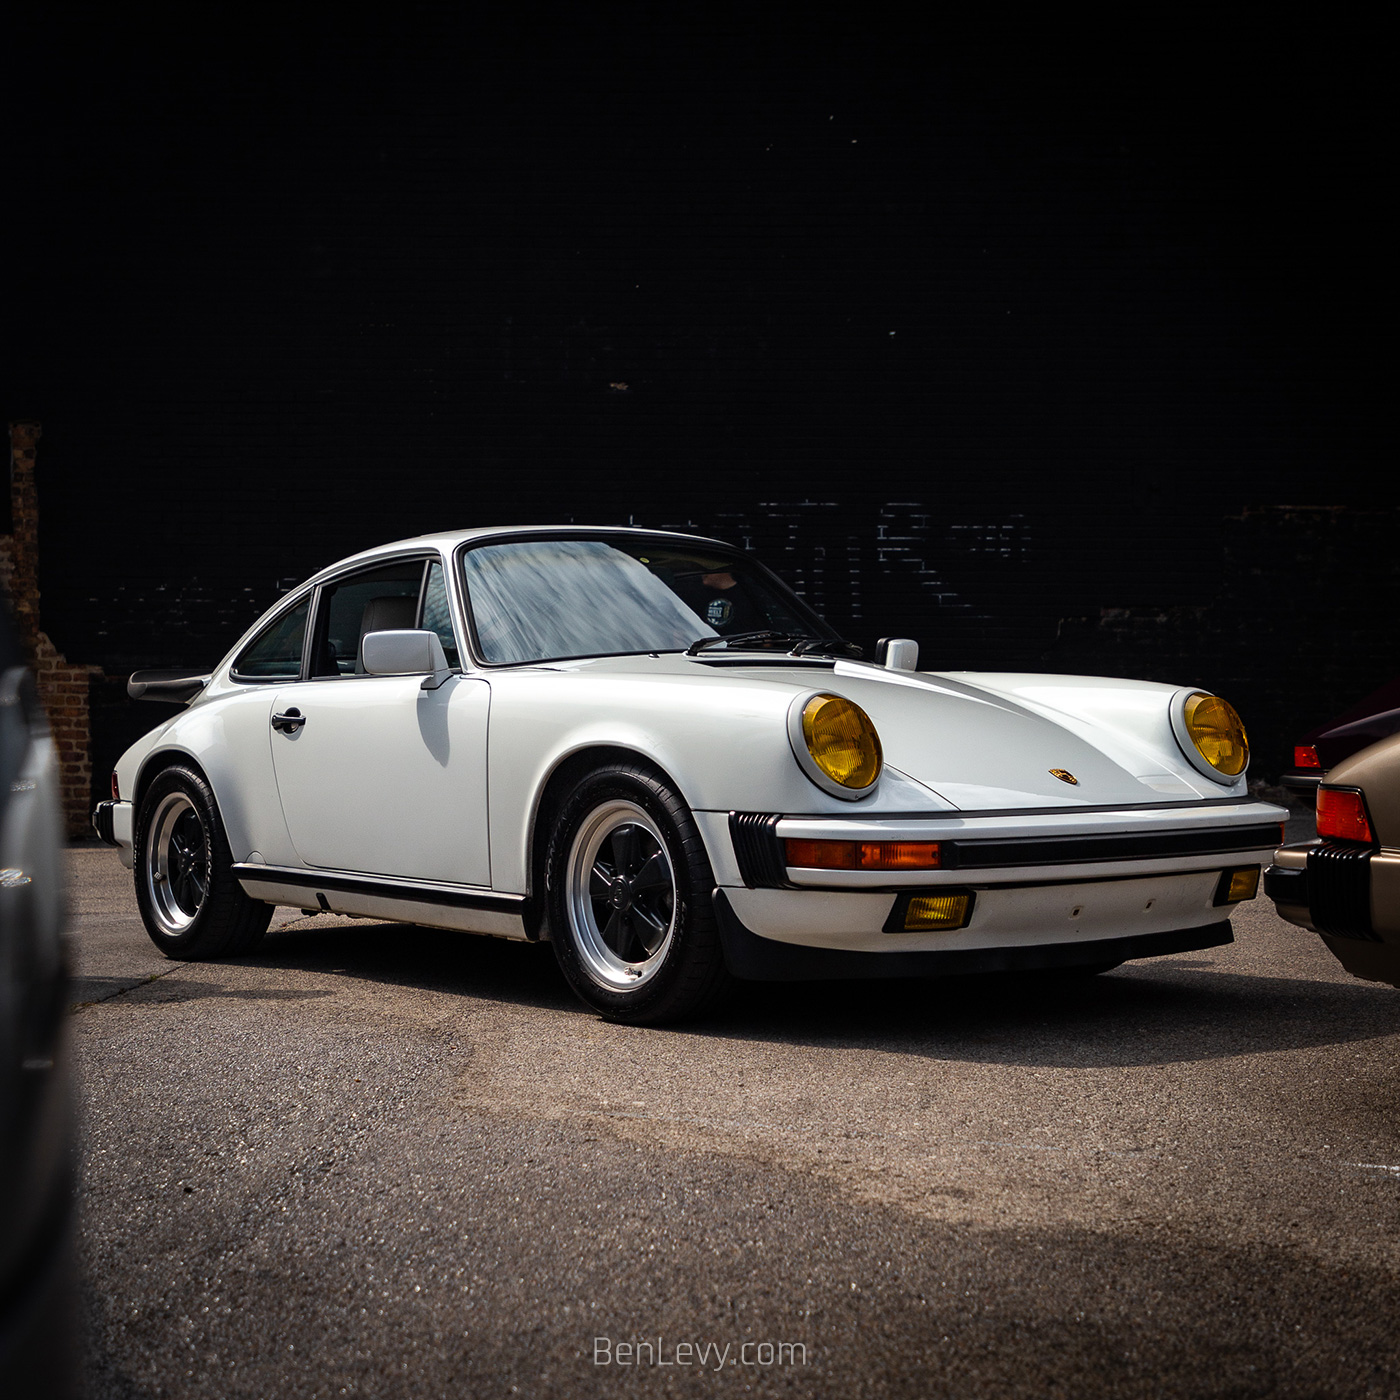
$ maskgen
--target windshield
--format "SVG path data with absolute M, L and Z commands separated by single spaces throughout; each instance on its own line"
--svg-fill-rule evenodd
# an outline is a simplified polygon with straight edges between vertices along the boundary
M 830 636 L 830 630 L 791 596 L 786 596 L 765 573 L 744 558 L 631 540 L 571 539 L 509 541 L 469 549 L 462 558 L 468 598 L 483 661 L 497 665 L 601 655 L 683 650 L 699 640 L 758 631 L 781 632 L 785 637 Z

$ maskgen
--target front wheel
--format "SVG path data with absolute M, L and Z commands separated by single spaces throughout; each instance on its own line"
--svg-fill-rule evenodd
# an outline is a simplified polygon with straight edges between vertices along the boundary
M 665 782 L 640 766 L 616 764 L 586 775 L 565 798 L 554 826 L 546 859 L 546 897 L 553 945 L 562 972 L 580 998 L 609 1019 L 637 1023 L 672 1021 L 697 1012 L 719 991 L 727 978 L 712 907 L 713 876 L 699 833 L 687 807 Z
M 232 872 L 233 861 L 213 794 L 202 776 L 190 768 L 178 766 L 165 769 L 151 781 L 141 801 L 135 834 L 134 871 L 138 907 L 150 938 L 168 958 L 197 960 L 245 954 L 257 944 L 269 925 L 273 906 L 247 897 Z

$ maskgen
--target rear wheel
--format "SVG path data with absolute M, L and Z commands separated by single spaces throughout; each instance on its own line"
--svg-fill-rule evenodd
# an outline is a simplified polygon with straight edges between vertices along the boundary
M 713 876 L 699 833 L 687 807 L 665 782 L 640 766 L 620 764 L 598 769 L 581 780 L 564 800 L 554 827 L 546 859 L 546 893 L 552 941 L 562 972 L 583 1001 L 612 1020 L 656 1024 L 694 1014 L 713 998 L 727 979 L 712 906 Z
M 270 905 L 248 898 L 233 875 L 231 854 L 212 792 L 201 775 L 189 768 L 175 765 L 154 777 L 142 799 L 135 833 L 134 872 L 138 906 L 150 938 L 166 956 L 186 961 L 238 955 L 251 951 L 267 929 L 273 911 Z

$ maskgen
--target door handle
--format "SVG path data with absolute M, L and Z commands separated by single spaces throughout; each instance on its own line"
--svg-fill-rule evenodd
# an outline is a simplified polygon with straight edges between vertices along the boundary
M 305 718 L 295 706 L 282 713 L 271 715 L 271 726 L 276 731 L 292 734 L 300 730 L 306 722 Z

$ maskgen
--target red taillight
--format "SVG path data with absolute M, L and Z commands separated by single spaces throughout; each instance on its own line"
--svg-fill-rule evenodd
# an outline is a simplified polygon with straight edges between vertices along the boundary
M 1310 745 L 1294 747 L 1294 764 L 1296 768 L 1321 769 L 1321 764 L 1315 747 Z
M 786 865 L 793 867 L 824 869 L 905 870 L 938 868 L 941 864 L 938 842 L 875 842 L 786 839 Z
M 117 771 L 113 770 L 111 774 L 111 795 L 113 801 L 119 801 L 120 798 Z
M 1319 787 L 1316 800 L 1316 824 L 1318 836 L 1376 844 L 1363 799 L 1360 791 Z

